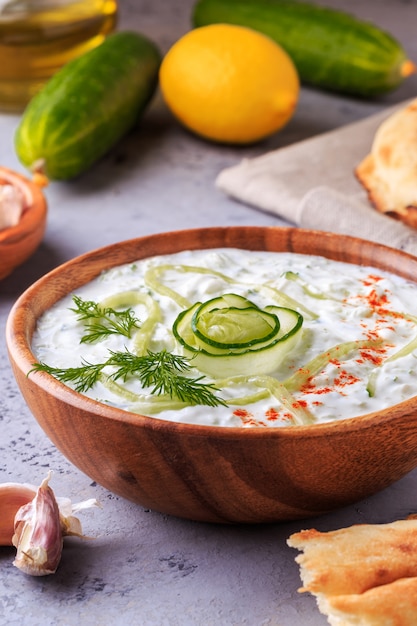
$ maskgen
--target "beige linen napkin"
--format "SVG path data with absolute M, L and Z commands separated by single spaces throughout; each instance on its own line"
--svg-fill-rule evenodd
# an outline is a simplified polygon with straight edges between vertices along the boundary
M 403 250 L 417 256 L 417 232 L 400 222 L 385 215 L 379 213 L 362 202 L 352 197 L 347 196 L 330 188 L 322 186 L 313 189 L 304 196 L 297 208 L 297 225 L 304 228 L 320 230 L 356 236 L 365 239 L 370 240 Z
M 371 207 L 366 195 L 354 175 L 354 169 L 370 151 L 374 135 L 381 122 L 406 102 L 345 127 L 251 159 L 245 159 L 239 163 L 220 172 L 216 180 L 216 186 L 232 197 L 252 206 L 277 215 L 283 219 L 302 227 L 351 235 L 371 240 L 404 250 L 417 255 L 417 232 L 389 217 L 381 214 Z

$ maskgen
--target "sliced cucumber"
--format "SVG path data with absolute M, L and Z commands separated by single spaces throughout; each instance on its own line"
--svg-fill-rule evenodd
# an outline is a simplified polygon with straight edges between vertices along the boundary
M 232 294 L 225 294 L 199 306 L 192 316 L 191 325 L 198 345 L 203 348 L 209 346 L 210 351 L 220 353 L 226 349 L 231 349 L 239 351 L 243 350 L 254 345 L 264 344 L 276 336 L 280 328 L 280 323 L 277 316 L 252 306 L 246 298 Z
M 215 378 L 242 375 L 262 375 L 270 373 L 277 369 L 289 352 L 299 340 L 303 319 L 297 311 L 281 307 L 271 306 L 261 309 L 245 298 L 230 293 L 203 303 L 198 302 L 179 314 L 173 325 L 173 334 L 182 347 L 186 355 L 191 358 L 194 366 L 202 372 Z

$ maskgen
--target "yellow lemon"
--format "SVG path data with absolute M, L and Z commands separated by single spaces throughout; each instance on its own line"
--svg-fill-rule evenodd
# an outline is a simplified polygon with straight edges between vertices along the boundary
M 178 40 L 165 55 L 160 68 L 160 86 L 163 97 L 169 109 L 184 126 L 201 136 L 219 142 L 244 144 L 257 141 L 276 132 L 288 122 L 296 109 L 299 93 L 299 77 L 293 62 L 286 52 L 268 37 L 247 27 L 227 24 L 214 24 L 194 29 Z

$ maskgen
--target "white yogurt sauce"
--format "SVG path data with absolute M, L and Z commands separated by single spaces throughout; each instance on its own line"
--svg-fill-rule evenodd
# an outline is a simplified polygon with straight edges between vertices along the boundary
M 366 414 L 400 402 L 416 394 L 417 342 L 409 346 L 401 358 L 393 358 L 394 354 L 414 340 L 417 335 L 417 311 L 416 284 L 379 269 L 348 264 L 317 257 L 290 253 L 256 252 L 227 248 L 185 252 L 142 260 L 106 271 L 95 280 L 76 290 L 75 294 L 85 300 L 100 302 L 111 295 L 133 290 L 150 294 L 159 304 L 163 318 L 155 327 L 149 348 L 155 351 L 166 349 L 181 355 L 181 351 L 172 334 L 172 325 L 181 309 L 171 298 L 152 291 L 144 284 L 144 276 L 148 268 L 164 264 L 184 265 L 207 268 L 219 272 L 236 281 L 231 284 L 210 273 L 171 271 L 163 273 L 163 283 L 192 302 L 203 302 L 222 294 L 232 292 L 246 297 L 260 307 L 270 305 L 287 306 L 273 299 L 273 291 L 258 290 L 261 285 L 267 285 L 286 294 L 305 308 L 298 311 L 304 316 L 301 340 L 273 375 L 278 381 L 285 381 L 316 356 L 340 343 L 382 338 L 383 344 L 377 347 L 359 349 L 339 359 L 334 358 L 315 375 L 305 381 L 300 388 L 291 390 L 294 403 L 310 412 L 318 423 Z M 40 318 L 33 339 L 33 352 L 39 360 L 55 367 L 66 368 L 79 366 L 83 360 L 95 363 L 108 359 L 109 351 L 132 349 L 132 340 L 116 334 L 94 344 L 79 343 L 85 330 L 72 311 L 74 305 L 71 293 L 56 304 Z M 166 410 L 154 413 L 155 417 L 173 421 L 223 426 L 266 427 L 281 427 L 293 424 L 290 413 L 277 398 L 271 396 L 245 406 L 234 406 L 232 398 L 259 391 L 259 387 L 248 383 L 245 387 L 221 389 L 218 395 L 232 403 L 226 407 L 189 406 L 179 410 Z M 152 407 L 136 404 L 115 394 L 100 382 L 85 394 L 97 400 L 131 411 L 152 415 Z M 147 315 L 142 304 L 131 306 L 141 321 Z M 127 389 L 140 394 L 137 380 L 132 379 L 126 382 Z M 367 388 L 371 379 L 375 390 L 371 398 Z M 305 309 L 315 313 L 315 317 L 308 315 Z

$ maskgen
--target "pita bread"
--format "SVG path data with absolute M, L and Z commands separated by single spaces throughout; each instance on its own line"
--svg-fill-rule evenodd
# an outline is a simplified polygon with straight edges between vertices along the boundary
M 320 612 L 328 616 L 329 623 L 333 626 L 416 626 L 417 620 L 417 577 L 400 579 L 389 584 L 373 588 L 361 594 L 330 596 L 327 601 L 321 600 Z
M 316 598 L 320 611 L 328 616 L 329 623 L 335 626 L 417 626 L 417 519 L 408 519 L 385 524 L 360 524 L 329 532 L 321 532 L 314 529 L 306 530 L 290 535 L 287 544 L 303 552 L 295 558 L 300 567 L 300 574 L 303 585 L 298 591 L 312 593 Z
M 417 228 L 417 98 L 407 106 L 397 111 L 386 119 L 379 127 L 375 135 L 370 153 L 355 169 L 356 176 L 367 192 L 370 200 L 377 210 L 400 220 L 412 227 Z

